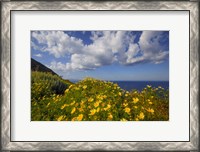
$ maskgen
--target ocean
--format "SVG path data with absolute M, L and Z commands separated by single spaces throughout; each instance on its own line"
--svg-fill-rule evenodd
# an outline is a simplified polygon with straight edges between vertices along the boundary
M 139 90 L 137 91 L 142 91 L 147 85 L 151 85 L 152 87 L 156 87 L 160 86 L 164 88 L 165 89 L 169 89 L 169 81 L 112 81 L 110 82 L 116 83 L 123 89 L 129 91 L 133 90 L 134 89 Z M 71 82 L 75 83 L 79 80 L 70 80 Z
M 134 89 L 141 91 L 148 85 L 151 85 L 152 87 L 156 87 L 160 86 L 164 88 L 165 89 L 169 89 L 169 81 L 112 81 L 113 83 L 117 83 L 121 88 L 125 90 L 130 91 Z

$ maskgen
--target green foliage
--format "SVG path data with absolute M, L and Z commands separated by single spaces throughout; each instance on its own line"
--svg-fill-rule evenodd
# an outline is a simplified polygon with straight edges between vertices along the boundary
M 116 84 L 109 82 L 98 80 L 91 78 L 87 78 L 75 84 L 72 84 L 65 90 L 64 94 L 58 94 L 55 92 L 48 96 L 45 94 L 42 99 L 41 97 L 39 102 L 36 101 L 32 102 L 31 111 L 31 119 L 38 121 L 43 120 L 50 121 L 48 120 L 63 121 L 104 121 L 106 120 L 113 121 L 164 121 L 169 120 L 169 92 L 161 87 L 155 88 L 150 87 L 152 86 L 147 86 L 144 90 L 140 92 L 136 90 L 129 92 L 122 89 Z M 35 98 L 34 96 L 31 98 Z
M 65 81 L 58 76 L 56 75 L 52 75 L 51 73 L 37 72 L 35 71 L 34 73 L 32 70 L 31 77 L 31 101 L 40 101 L 43 97 L 52 96 L 54 94 L 63 94 L 65 90 L 69 85 L 70 84 L 66 81 Z

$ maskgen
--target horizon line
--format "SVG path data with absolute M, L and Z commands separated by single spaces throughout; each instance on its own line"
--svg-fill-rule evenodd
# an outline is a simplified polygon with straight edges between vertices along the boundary
M 141 81 L 145 81 L 158 82 L 169 82 L 169 80 L 107 80 L 99 79 L 97 80 L 108 81 L 136 81 L 140 82 Z M 76 81 L 80 81 L 84 79 L 67 79 L 65 80 Z M 94 79 L 96 79 L 95 77 Z

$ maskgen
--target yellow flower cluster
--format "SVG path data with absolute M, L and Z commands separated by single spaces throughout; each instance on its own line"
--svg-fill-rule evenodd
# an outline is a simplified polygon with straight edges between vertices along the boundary
M 93 102 L 95 100 L 93 98 L 89 98 L 88 100 L 89 102 Z
M 112 82 L 103 81 L 90 78 L 87 78 L 77 83 L 69 85 L 69 87 L 64 90 L 62 94 L 57 94 L 47 95 L 40 97 L 36 98 L 35 96 L 32 97 L 31 108 L 31 120 L 44 120 L 48 121 L 52 120 L 63 121 L 148 121 L 152 120 L 154 121 L 165 120 L 169 120 L 168 102 L 169 100 L 168 95 L 168 91 L 163 89 L 162 87 L 158 88 L 154 88 L 150 85 L 148 86 L 140 92 L 136 90 L 131 91 L 127 91 L 123 90 L 116 84 Z M 39 89 L 40 82 L 34 85 Z
M 87 87 L 87 85 L 85 85 L 84 84 L 83 89 L 86 89 Z
M 138 98 L 133 98 L 133 103 L 136 103 L 140 100 Z
M 66 117 L 62 115 L 56 120 L 60 121 L 64 119 Z
M 136 117 L 140 120 L 143 120 L 145 116 L 143 112 L 142 112 Z
M 96 113 L 96 109 L 92 109 L 91 111 L 90 109 L 90 114 L 88 115 L 94 115 Z
M 74 107 L 71 112 L 72 115 L 76 110 L 76 108 Z
M 125 108 L 125 112 L 129 114 L 131 110 L 129 109 L 131 108 Z
M 151 113 L 154 113 L 154 110 L 150 108 L 148 108 L 147 111 Z
M 65 104 L 61 107 L 61 110 L 65 108 L 65 107 L 69 105 Z

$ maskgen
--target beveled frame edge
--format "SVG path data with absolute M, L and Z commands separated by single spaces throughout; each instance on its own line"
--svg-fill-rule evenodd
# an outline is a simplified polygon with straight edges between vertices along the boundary
M 1 142 L 2 150 L 163 150 L 167 151 L 171 150 L 175 151 L 185 150 L 190 151 L 199 150 L 199 82 L 199 35 L 199 2 L 179 2 L 181 1 L 173 2 L 158 2 L 158 1 L 149 3 L 149 2 L 114 1 L 100 2 L 88 1 L 80 2 L 82 1 L 49 2 L 20 2 L 14 1 L 12 2 L 2 2 L 2 6 L 1 27 L 1 46 L 2 50 L 1 57 L 1 93 L 2 97 L 1 108 Z M 190 141 L 188 142 L 10 142 L 10 103 L 11 99 L 10 97 L 11 91 L 10 84 L 11 76 L 10 69 L 11 71 L 10 64 L 11 60 L 10 55 L 11 52 L 10 47 L 11 42 L 10 31 L 11 19 L 11 10 L 80 10 L 189 10 L 190 12 Z

